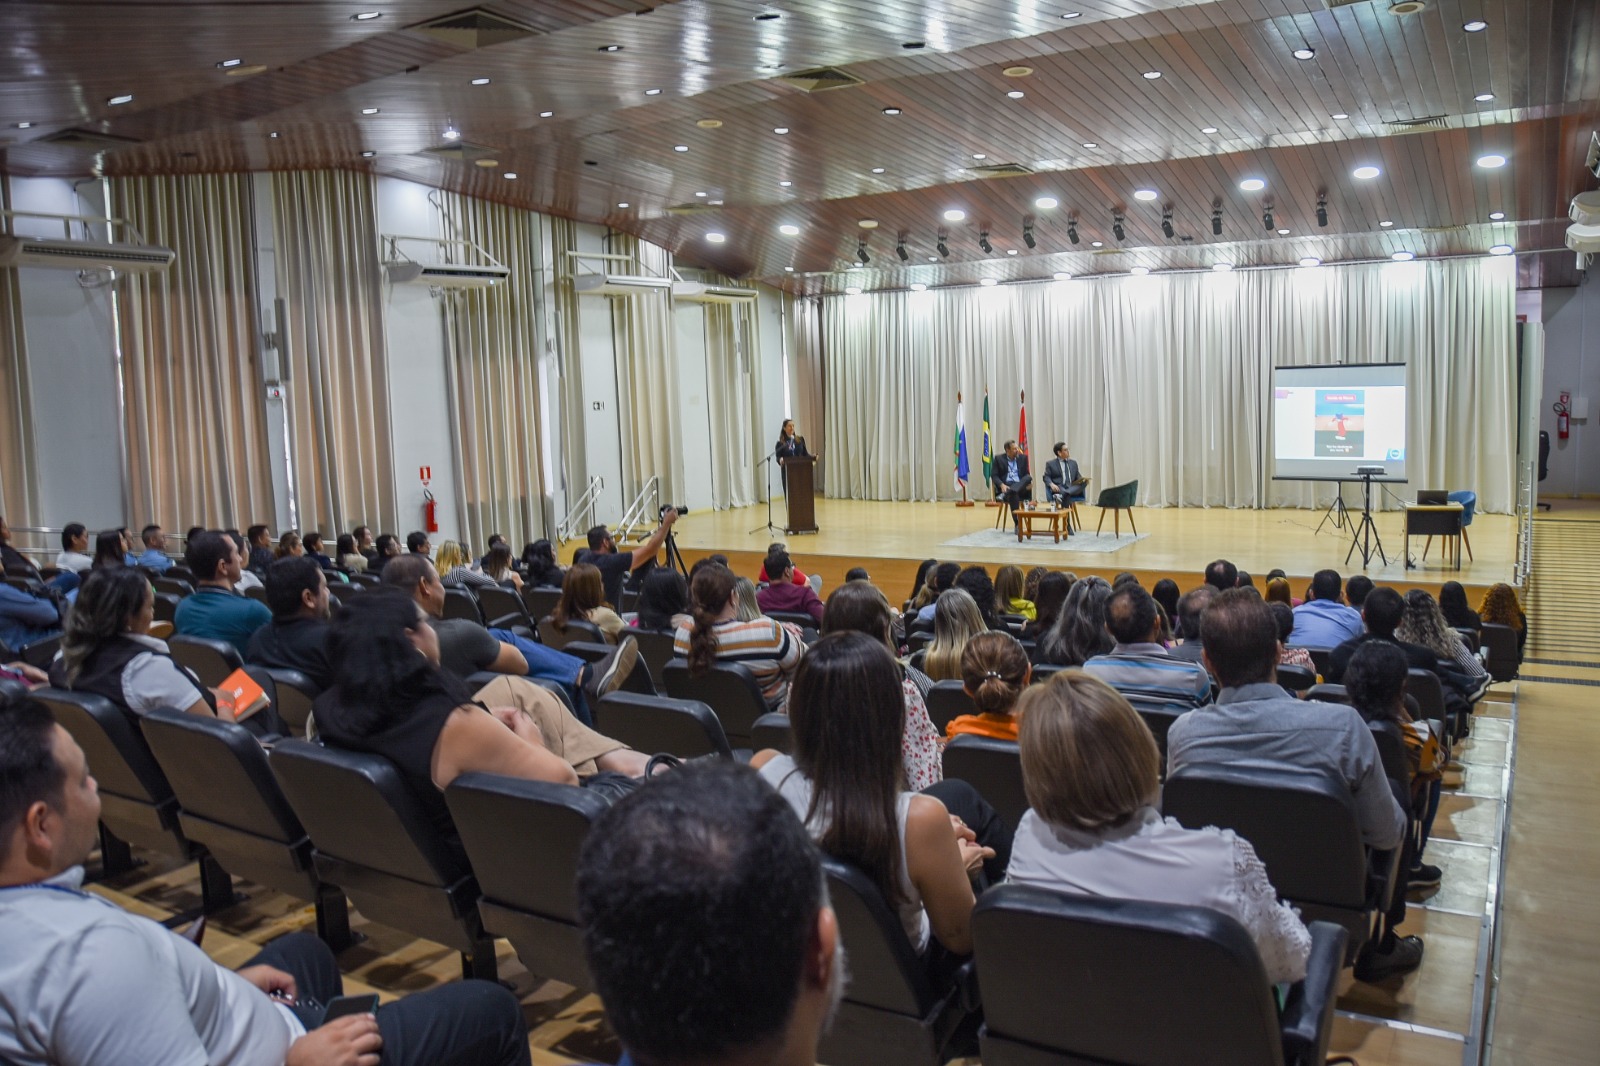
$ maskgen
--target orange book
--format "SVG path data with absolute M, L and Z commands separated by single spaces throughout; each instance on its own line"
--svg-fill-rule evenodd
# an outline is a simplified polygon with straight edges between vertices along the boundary
M 225 717 L 237 722 L 250 717 L 271 704 L 260 685 L 241 667 L 232 673 L 218 689 L 219 696 L 218 703 L 219 717 Z

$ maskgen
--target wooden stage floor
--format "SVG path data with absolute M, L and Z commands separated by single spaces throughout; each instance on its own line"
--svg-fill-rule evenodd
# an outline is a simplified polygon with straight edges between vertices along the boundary
M 1261 580 L 1273 567 L 1287 571 L 1299 596 L 1315 571 L 1331 567 L 1347 577 L 1361 570 L 1359 552 L 1346 564 L 1351 535 L 1327 525 L 1317 534 L 1323 511 L 1172 508 L 1132 510 L 1133 523 L 1143 537 L 1111 552 L 1060 551 L 1018 547 L 1013 539 L 1001 547 L 946 546 L 948 541 L 995 526 L 996 510 L 982 505 L 962 509 L 949 504 L 820 499 L 816 500 L 817 535 L 770 535 L 764 528 L 766 505 L 715 512 L 694 512 L 678 521 L 677 540 L 687 560 L 719 551 L 742 563 L 744 553 L 762 555 L 771 539 L 784 540 L 803 571 L 820 573 L 829 588 L 841 581 L 849 567 L 864 566 L 891 597 L 907 595 L 917 564 L 925 558 L 996 565 L 1041 566 L 1110 578 L 1122 570 L 1136 573 L 1147 587 L 1164 575 L 1173 577 L 1184 589 L 1194 585 L 1210 560 L 1225 557 Z M 1463 558 L 1460 572 L 1448 568 L 1438 540 L 1422 561 L 1423 539 L 1412 539 L 1413 555 L 1421 568 L 1407 571 L 1404 566 L 1401 512 L 1382 512 L 1373 517 L 1389 563 L 1374 558 L 1366 573 L 1379 583 L 1436 590 L 1445 580 L 1459 580 L 1473 593 L 1497 582 L 1512 582 L 1515 556 L 1515 518 L 1508 515 L 1478 514 L 1468 535 L 1475 559 Z M 1079 508 L 1086 529 L 1093 533 L 1100 511 L 1092 506 Z M 774 522 L 782 529 L 783 501 L 773 504 Z M 1124 539 L 1128 539 L 1128 514 L 1122 516 Z M 1104 530 L 1109 538 L 1113 521 L 1108 513 Z

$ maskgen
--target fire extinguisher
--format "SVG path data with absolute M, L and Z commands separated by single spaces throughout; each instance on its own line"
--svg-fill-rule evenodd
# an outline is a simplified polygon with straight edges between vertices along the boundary
M 1558 438 L 1563 440 L 1568 439 L 1570 428 L 1570 393 L 1562 392 L 1559 399 L 1553 406 L 1553 410 L 1557 415 Z
M 424 517 L 424 530 L 429 533 L 436 533 L 439 529 L 437 518 L 437 503 L 429 490 L 423 489 L 424 499 L 423 507 Z

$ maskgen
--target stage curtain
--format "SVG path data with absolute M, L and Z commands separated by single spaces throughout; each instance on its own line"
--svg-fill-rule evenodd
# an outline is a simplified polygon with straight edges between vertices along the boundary
M 676 334 L 669 291 L 653 289 L 635 296 L 611 301 L 622 457 L 623 499 L 630 503 L 651 476 L 660 476 L 661 503 L 681 501 L 684 463 L 682 437 L 674 425 L 679 416 Z M 657 277 L 670 277 L 671 259 L 666 250 L 627 234 L 613 234 L 610 238 L 609 253 L 633 256 L 638 266 L 634 272 Z
M 33 444 L 31 391 L 28 374 L 28 357 L 23 323 L 17 268 L 0 268 L 0 415 L 0 507 L 0 513 L 15 527 L 40 522 Z M 0 178 L 0 206 L 9 206 L 5 199 L 6 183 Z
M 174 249 L 177 259 L 168 271 L 128 274 L 119 283 L 118 309 L 125 380 L 125 403 L 132 521 L 155 521 L 172 530 L 196 524 L 243 528 L 274 514 L 261 375 L 254 355 L 258 326 L 255 316 L 250 178 L 246 175 L 194 175 L 111 179 L 112 213 L 130 222 L 147 240 Z
M 442 301 L 446 324 L 446 376 L 451 395 L 457 477 L 456 500 L 463 541 L 476 553 L 484 548 L 491 533 L 502 533 L 518 552 L 522 544 L 545 535 L 537 363 L 540 342 L 536 314 L 541 262 L 535 238 L 538 218 L 528 211 L 444 191 L 439 194 L 446 234 L 472 242 L 511 270 L 507 280 L 491 288 L 467 291 Z
M 554 466 L 555 476 L 564 495 L 557 508 L 557 521 L 586 488 L 588 478 L 583 420 L 584 403 L 579 321 L 579 297 L 573 283 L 574 265 L 568 253 L 577 250 L 577 223 L 565 218 L 552 217 L 548 220 L 550 253 L 554 267 L 554 282 L 549 289 L 555 316 L 559 379 L 555 386 L 560 397 L 559 420 L 560 445 Z
M 792 387 L 789 410 L 784 413 L 795 420 L 797 431 L 806 437 L 809 450 L 821 458 L 814 470 L 814 489 L 826 491 L 831 457 L 828 448 L 827 424 L 824 416 L 827 369 L 822 350 L 822 302 L 819 298 L 798 297 L 783 293 L 785 341 L 791 366 L 790 379 Z M 774 433 L 767 445 L 772 446 L 777 439 Z
M 1067 441 L 1096 492 L 1137 478 L 1141 506 L 1320 506 L 1332 499 L 1332 484 L 1270 481 L 1269 388 L 1273 365 L 1398 362 L 1410 363 L 1408 487 L 1394 486 L 1396 500 L 1419 488 L 1473 488 L 1484 511 L 1507 511 L 1513 503 L 1515 372 L 1513 263 L 1488 258 L 1111 279 L 852 296 L 822 300 L 825 413 L 830 449 L 828 495 L 864 499 L 948 499 L 955 496 L 953 448 L 956 393 L 964 394 L 974 497 L 985 498 L 980 471 L 982 398 L 988 389 L 995 454 L 1017 432 L 1019 399 L 1026 391 L 1031 461 L 1038 477 L 1056 439 Z
M 395 528 L 397 515 L 391 466 L 386 344 L 381 303 L 383 291 L 372 176 L 351 171 L 303 171 L 272 174 L 278 293 L 285 303 L 286 321 L 280 324 L 287 370 L 285 408 L 288 419 L 295 526 L 334 533 L 364 524 L 380 530 Z
M 748 506 L 759 502 L 756 463 L 770 445 L 756 417 L 760 404 L 762 358 L 756 326 L 756 302 L 734 304 L 709 303 L 704 305 L 704 329 L 710 426 L 713 505 L 716 509 Z M 709 275 L 706 280 L 712 284 L 736 284 L 729 279 Z

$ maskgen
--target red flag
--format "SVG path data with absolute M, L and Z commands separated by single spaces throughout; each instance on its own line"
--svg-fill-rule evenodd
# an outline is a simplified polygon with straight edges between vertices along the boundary
M 1021 398 L 1019 402 L 1019 449 L 1025 456 L 1029 453 L 1025 406 L 1025 390 L 1019 394 Z

